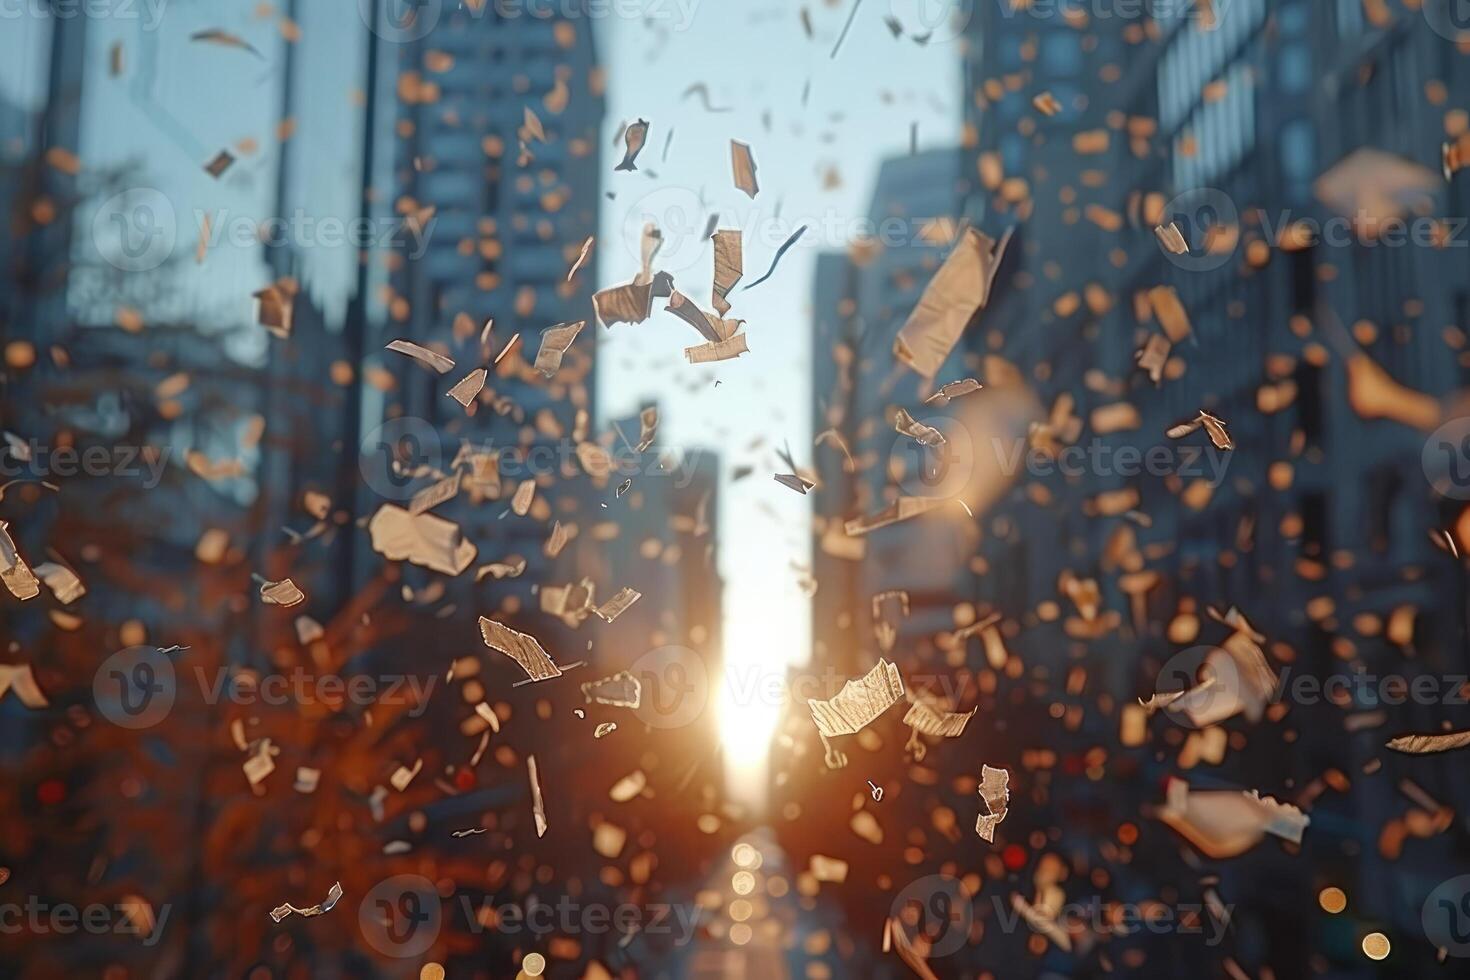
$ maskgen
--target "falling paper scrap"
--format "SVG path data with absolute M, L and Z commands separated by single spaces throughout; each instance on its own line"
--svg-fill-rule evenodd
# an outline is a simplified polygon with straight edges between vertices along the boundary
M 541 347 L 536 357 L 534 367 L 548 378 L 554 375 L 561 366 L 564 354 L 570 347 L 585 324 L 585 320 L 567 324 L 558 324 L 543 331 Z
M 774 474 L 775 481 L 803 495 L 815 486 L 815 483 L 795 474 Z
M 1134 354 L 1139 368 L 1147 372 L 1152 382 L 1157 386 L 1161 383 L 1172 345 L 1165 336 L 1151 333 L 1143 348 Z
M 712 293 L 712 304 L 722 317 L 731 308 L 727 298 L 730 291 L 743 277 L 742 232 L 738 230 L 722 230 L 713 235 L 714 251 L 714 275 Z
M 264 61 L 264 55 L 250 43 L 237 35 L 228 32 L 222 29 L 204 29 L 190 35 L 189 41 L 214 44 L 219 46 L 236 48 L 247 51 Z
M 1162 247 L 1168 252 L 1175 255 L 1182 255 L 1188 253 L 1188 246 L 1176 224 L 1172 223 L 1155 227 L 1155 233 Z
M 914 420 L 906 410 L 901 407 L 897 409 L 894 421 L 894 429 L 900 434 L 908 436 L 914 439 L 921 445 L 928 447 L 937 447 L 945 444 L 946 440 L 943 434 L 937 429 Z
M 1236 632 L 1219 648 L 1212 649 L 1203 660 L 1203 676 L 1194 687 L 1179 692 L 1158 692 L 1141 706 L 1150 714 L 1160 709 L 1187 717 L 1193 726 L 1201 728 L 1217 724 L 1242 713 L 1252 722 L 1258 721 L 1276 689 L 1277 679 L 1267 663 L 1263 651 L 1245 632 Z
M 941 387 L 937 392 L 925 399 L 925 404 L 930 404 L 941 407 L 962 396 L 981 390 L 983 386 L 975 379 L 969 378 L 948 383 Z
M 410 501 L 408 510 L 411 515 L 416 516 L 423 514 L 446 502 L 455 498 L 459 494 L 463 472 L 458 470 L 449 476 L 425 487 L 414 494 Z
M 1463 748 L 1470 745 L 1470 731 L 1460 731 L 1440 734 L 1423 734 L 1407 735 L 1395 738 L 1385 744 L 1391 750 L 1406 754 L 1429 754 Z
M 840 692 L 829 700 L 808 699 L 808 704 L 819 732 L 825 737 L 854 734 L 868 725 L 904 696 L 904 686 L 897 667 L 892 663 L 880 658 L 877 664 L 861 678 L 847 681 Z
M 646 142 L 649 126 L 649 122 L 640 118 L 636 123 L 629 124 L 624 132 L 624 138 L 626 147 L 624 159 L 615 167 L 616 171 L 632 172 L 638 169 L 635 162 L 637 157 L 641 152 Z
M 222 149 L 204 166 L 205 171 L 218 180 L 235 162 L 235 156 L 228 151 Z
M 305 596 L 289 577 L 278 582 L 264 581 L 260 587 L 260 597 L 267 604 L 289 607 L 296 605 L 304 601 Z
M 992 844 L 995 827 L 1005 819 L 1008 810 L 1009 792 L 1008 788 L 1009 770 L 982 765 L 982 777 L 979 789 L 979 793 L 988 811 L 980 814 L 977 819 L 976 833 L 983 839 Z
M 463 407 L 468 408 L 482 390 L 487 378 L 487 369 L 479 368 L 467 375 L 452 388 L 447 395 L 460 403 Z
M 1061 111 L 1061 105 L 1050 91 L 1045 91 L 1035 96 L 1032 101 L 1034 107 L 1046 116 L 1055 116 Z
M 488 646 L 510 657 L 522 666 L 529 678 L 535 682 L 562 675 L 561 671 L 534 637 L 517 631 L 482 615 L 479 619 L 483 642 Z
M 604 722 L 597 725 L 594 731 L 594 738 L 599 740 L 617 729 L 616 723 L 610 722 Z
M 306 917 L 318 916 L 331 911 L 343 896 L 343 890 L 341 884 L 337 881 L 331 888 L 325 901 L 309 908 L 298 908 L 288 903 L 284 903 L 270 912 L 271 918 L 278 923 L 288 916 L 294 914 Z
M 880 528 L 911 519 L 948 504 L 948 498 L 916 497 L 899 497 L 893 504 L 874 514 L 862 516 L 845 522 L 844 529 L 849 536 L 863 535 Z
M 565 281 L 570 282 L 586 261 L 591 251 L 595 241 L 595 236 L 589 236 L 584 242 L 577 258 L 567 274 Z
M 963 734 L 968 722 L 975 714 L 979 707 L 973 708 L 967 713 L 954 712 L 942 707 L 937 707 L 923 696 L 916 696 L 903 719 L 903 723 L 926 735 L 937 737 L 956 738 Z
M 685 348 L 684 352 L 689 364 L 706 363 L 735 359 L 748 351 L 746 333 L 738 333 L 726 340 Z
M 640 411 L 640 439 L 634 451 L 641 453 L 647 450 L 652 444 L 655 438 L 659 421 L 659 414 L 657 406 L 649 406 Z
M 1239 855 L 1254 847 L 1268 833 L 1299 844 L 1310 819 L 1294 806 L 1261 796 L 1256 791 L 1192 791 L 1188 783 L 1180 779 L 1171 779 L 1166 789 L 1166 804 L 1158 810 L 1159 819 L 1184 837 L 1208 857 L 1218 860 Z
M 986 307 L 996 275 L 1012 236 L 1011 228 L 997 242 L 971 227 L 961 241 L 935 274 L 895 339 L 894 355 L 922 377 L 931 378 L 936 375 L 975 314 Z
M 8 531 L 9 523 L 0 520 L 0 578 L 14 597 L 23 601 L 31 599 L 40 593 L 40 583 L 19 553 L 13 539 Z
M 417 360 L 441 374 L 448 373 L 456 365 L 453 360 L 410 341 L 399 339 L 395 339 L 386 345 L 386 349 L 403 354 Z
M 448 575 L 458 575 L 468 567 L 478 552 L 474 543 L 464 539 L 457 524 L 429 513 L 414 516 L 409 511 L 391 504 L 383 504 L 368 524 L 373 550 L 394 561 L 407 560 L 414 564 Z
M 49 702 L 35 680 L 32 666 L 27 663 L 17 665 L 0 665 L 0 700 L 8 692 L 13 690 L 16 696 L 26 708 L 35 709 L 49 706 Z
M 482 834 L 487 832 L 487 828 L 471 828 L 458 830 L 451 832 L 451 837 L 456 838 L 462 838 Z
M 594 607 L 593 612 L 607 623 L 611 623 L 620 615 L 641 598 L 642 594 L 631 588 L 625 587 L 600 606 Z
M 588 703 L 596 703 L 616 707 L 639 708 L 641 701 L 641 683 L 635 675 L 627 671 L 623 671 L 611 676 L 595 681 L 581 684 L 581 691 Z
M 753 199 L 757 195 L 759 188 L 755 163 L 750 146 L 739 141 L 731 140 L 732 167 L 735 186 Z
M 538 839 L 543 836 L 548 828 L 543 799 L 538 777 L 536 760 L 534 754 L 527 756 L 528 772 L 532 792 L 533 810 Z
M 1235 448 L 1223 421 L 1202 410 L 1195 419 L 1170 428 L 1166 433 L 1169 438 L 1178 439 L 1204 427 L 1216 448 L 1230 451 Z
M 774 255 L 766 273 L 758 279 L 744 287 L 743 292 L 760 285 L 771 278 L 775 273 L 783 257 L 807 231 L 807 225 L 802 225 L 785 240 L 778 248 Z
M 291 277 L 283 277 L 273 284 L 253 294 L 256 322 L 272 334 L 282 339 L 289 338 L 292 332 L 294 315 L 294 302 L 300 286 Z

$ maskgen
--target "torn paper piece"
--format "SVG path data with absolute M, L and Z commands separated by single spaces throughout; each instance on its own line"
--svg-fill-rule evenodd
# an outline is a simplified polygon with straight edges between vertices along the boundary
M 627 126 L 623 135 L 626 149 L 623 160 L 615 167 L 616 171 L 628 172 L 637 171 L 636 160 L 646 143 L 650 123 L 640 118 L 637 122 Z
M 455 362 L 451 359 L 410 341 L 397 339 L 386 345 L 386 349 L 406 355 L 433 369 L 440 374 L 445 374 L 454 368 Z
M 968 712 L 963 713 L 946 710 L 936 706 L 923 697 L 916 697 L 903 719 L 903 723 L 923 734 L 935 737 L 953 738 L 961 736 L 969 721 L 979 708 L 973 708 Z
M 252 295 L 255 302 L 255 321 L 272 334 L 282 339 L 289 338 L 293 328 L 295 299 L 300 287 L 293 278 L 285 277 Z
M 460 491 L 462 472 L 457 470 L 451 475 L 416 492 L 409 502 L 408 510 L 411 515 L 418 516 L 456 497 Z
M 511 560 L 500 562 L 495 562 L 479 567 L 476 572 L 476 582 L 480 581 L 488 575 L 498 579 L 519 577 L 526 569 L 527 563 L 524 558 L 516 556 Z
M 625 670 L 614 675 L 581 685 L 581 691 L 588 703 L 596 703 L 615 707 L 638 708 L 641 702 L 641 683 L 635 675 Z
M 928 447 L 936 447 L 945 444 L 946 440 L 943 434 L 937 429 L 918 422 L 903 408 L 898 408 L 894 420 L 894 427 L 896 432 L 914 439 L 921 445 Z
M 390 777 L 390 782 L 394 789 L 400 792 L 404 791 L 421 770 L 423 765 L 423 760 L 418 758 L 412 768 L 400 765 Z
M 937 392 L 925 399 L 925 403 L 941 407 L 962 396 L 981 390 L 983 386 L 975 379 L 969 378 L 948 383 L 941 387 Z
M 727 298 L 730 291 L 743 277 L 742 232 L 738 230 L 724 230 L 716 233 L 713 238 L 714 248 L 714 274 L 712 294 L 712 304 L 722 317 L 731 309 Z
M 992 843 L 995 827 L 1005 819 L 1008 810 L 1009 792 L 1008 788 L 1009 776 L 1008 770 L 982 765 L 982 778 L 978 792 L 987 810 L 977 816 L 976 832 L 982 839 Z
M 296 907 L 288 903 L 284 903 L 273 910 L 269 913 L 272 919 L 278 923 L 288 916 L 294 914 L 306 917 L 312 917 L 321 915 L 332 910 L 344 894 L 341 884 L 337 882 L 331 888 L 326 899 L 322 903 L 304 909 Z
M 452 398 L 466 408 L 470 406 L 484 387 L 488 371 L 484 368 L 478 368 L 471 372 L 449 390 L 447 396 Z
M 565 281 L 570 282 L 572 279 L 585 263 L 590 254 L 595 241 L 595 236 L 589 236 L 582 245 L 579 255 L 568 272 Z
M 753 199 L 759 191 L 756 166 L 750 146 L 732 139 L 731 144 L 732 168 L 735 186 Z
M 809 869 L 813 877 L 819 882 L 842 883 L 846 880 L 849 868 L 848 862 L 818 854 L 813 854 L 810 859 Z
M 527 757 L 529 779 L 532 793 L 533 811 L 538 838 L 543 837 L 548 827 L 543 799 L 538 777 L 536 760 L 534 754 Z
M 19 553 L 13 539 L 8 530 L 9 526 L 8 522 L 0 521 L 0 578 L 14 597 L 23 601 L 31 599 L 40 593 L 40 583 Z
M 1160 286 L 1149 289 L 1146 295 L 1155 317 L 1171 343 L 1178 344 L 1191 335 L 1192 329 L 1188 315 L 1175 289 L 1168 286 Z
M 641 453 L 647 450 L 652 444 L 655 438 L 659 421 L 659 412 L 657 406 L 650 406 L 643 409 L 640 413 L 640 439 L 634 451 Z
M 829 700 L 808 699 L 808 704 L 819 732 L 825 737 L 853 734 L 864 728 L 904 696 L 904 686 L 897 667 L 892 663 L 882 659 L 862 678 L 847 681 L 837 695 Z
M 598 723 L 594 731 L 594 739 L 600 739 L 611 733 L 617 729 L 616 723 L 610 722 Z
M 520 483 L 512 499 L 511 509 L 518 516 L 525 516 L 529 511 L 533 502 L 536 484 L 534 479 L 528 478 Z
M 585 324 L 585 320 L 567 324 L 558 324 L 543 331 L 541 346 L 534 363 L 535 368 L 548 378 L 554 375 L 561 366 L 564 354 L 570 347 Z
M 1166 434 L 1169 438 L 1179 439 L 1203 427 L 1206 431 L 1215 447 L 1224 450 L 1231 450 L 1235 448 L 1223 421 L 1208 413 L 1201 411 L 1195 419 L 1170 428 Z
M 459 575 L 472 562 L 477 552 L 476 545 L 463 538 L 459 525 L 432 514 L 411 515 L 407 510 L 391 504 L 383 504 L 368 524 L 373 550 L 394 561 L 406 560 L 414 564 L 448 575 Z
M 289 607 L 299 604 L 305 600 L 304 593 L 288 578 L 277 582 L 263 582 L 260 587 L 260 597 L 267 604 Z
M 1159 334 L 1151 334 L 1142 349 L 1135 353 L 1135 359 L 1139 368 L 1145 371 L 1153 383 L 1157 386 L 1161 383 L 1172 345 L 1167 338 Z
M 489 647 L 510 657 L 520 665 L 532 681 L 539 681 L 562 675 L 561 671 L 534 637 L 517 631 L 503 624 L 482 616 L 479 621 L 483 642 Z
M 624 587 L 605 603 L 594 608 L 593 612 L 607 623 L 611 623 L 639 599 L 643 595 L 632 588 Z
M 815 483 L 796 474 L 774 474 L 775 481 L 805 496 L 809 490 L 815 487 Z
M 905 521 L 929 512 L 943 506 L 949 502 L 947 498 L 915 497 L 900 497 L 889 506 L 875 513 L 846 521 L 843 527 L 849 536 L 858 536 L 889 525 Z
M 1186 690 L 1177 692 L 1160 692 L 1141 705 L 1150 714 L 1161 709 L 1187 718 L 1196 727 L 1201 728 L 1220 723 L 1242 713 L 1252 722 L 1259 721 L 1275 692 L 1278 680 L 1266 661 L 1264 653 L 1248 635 L 1238 631 L 1230 637 L 1221 648 L 1214 648 L 1204 658 L 1198 684 Z
M 49 702 L 35 680 L 32 665 L 27 664 L 0 665 L 0 700 L 7 693 L 13 691 L 15 695 L 26 708 L 33 709 L 48 707 Z
M 1462 748 L 1470 745 L 1470 730 L 1437 734 L 1418 734 L 1401 736 L 1393 739 L 1385 744 L 1391 750 L 1406 754 L 1430 754 Z
M 914 310 L 898 333 L 894 343 L 894 355 L 922 377 L 931 378 L 936 375 L 975 314 L 987 305 L 995 277 L 1011 238 L 1011 229 L 997 242 L 971 227 L 927 286 Z
M 714 362 L 734 359 L 748 352 L 746 333 L 738 333 L 726 340 L 685 348 L 684 353 L 689 363 L 693 364 Z
M 1188 246 L 1176 224 L 1171 223 L 1166 226 L 1162 225 L 1155 227 L 1154 231 L 1161 245 L 1169 254 L 1182 255 L 1188 253 Z
M 1234 857 L 1247 851 L 1260 842 L 1268 833 L 1299 844 L 1310 819 L 1294 806 L 1261 796 L 1256 791 L 1193 791 L 1185 780 L 1173 779 L 1168 783 L 1166 803 L 1158 812 L 1159 818 L 1208 857 L 1215 859 Z

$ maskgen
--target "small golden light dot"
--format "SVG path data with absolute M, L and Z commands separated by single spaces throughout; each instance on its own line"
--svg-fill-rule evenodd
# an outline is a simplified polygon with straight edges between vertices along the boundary
M 420 975 L 420 980 L 444 980 L 446 973 L 445 968 L 440 964 L 435 962 L 431 962 L 426 964 L 421 968 Z
M 737 922 L 742 922 L 750 917 L 753 911 L 753 907 L 749 901 L 742 899 L 737 899 L 729 906 L 729 914 L 731 918 Z
M 747 843 L 739 843 L 733 848 L 731 853 L 732 859 L 736 865 L 744 868 L 748 868 L 753 866 L 756 853 L 754 847 Z
M 748 895 L 755 888 L 755 877 L 748 871 L 738 871 L 732 878 L 732 887 L 735 893 L 739 895 Z
M 522 962 L 522 969 L 527 975 L 532 977 L 539 976 L 544 972 L 546 965 L 546 959 L 541 953 L 533 952 L 526 955 Z
M 744 945 L 749 942 L 753 935 L 752 930 L 749 926 L 743 923 L 738 923 L 730 928 L 729 938 L 735 945 Z
M 1329 887 L 1322 890 L 1319 896 L 1319 902 L 1322 909 L 1331 914 L 1338 914 L 1345 910 L 1347 903 L 1346 895 L 1342 890 L 1336 887 Z
M 1372 960 L 1379 961 L 1386 959 L 1390 952 L 1391 947 L 1388 939 L 1384 934 L 1376 932 L 1365 936 L 1362 942 L 1362 949 L 1365 955 Z

